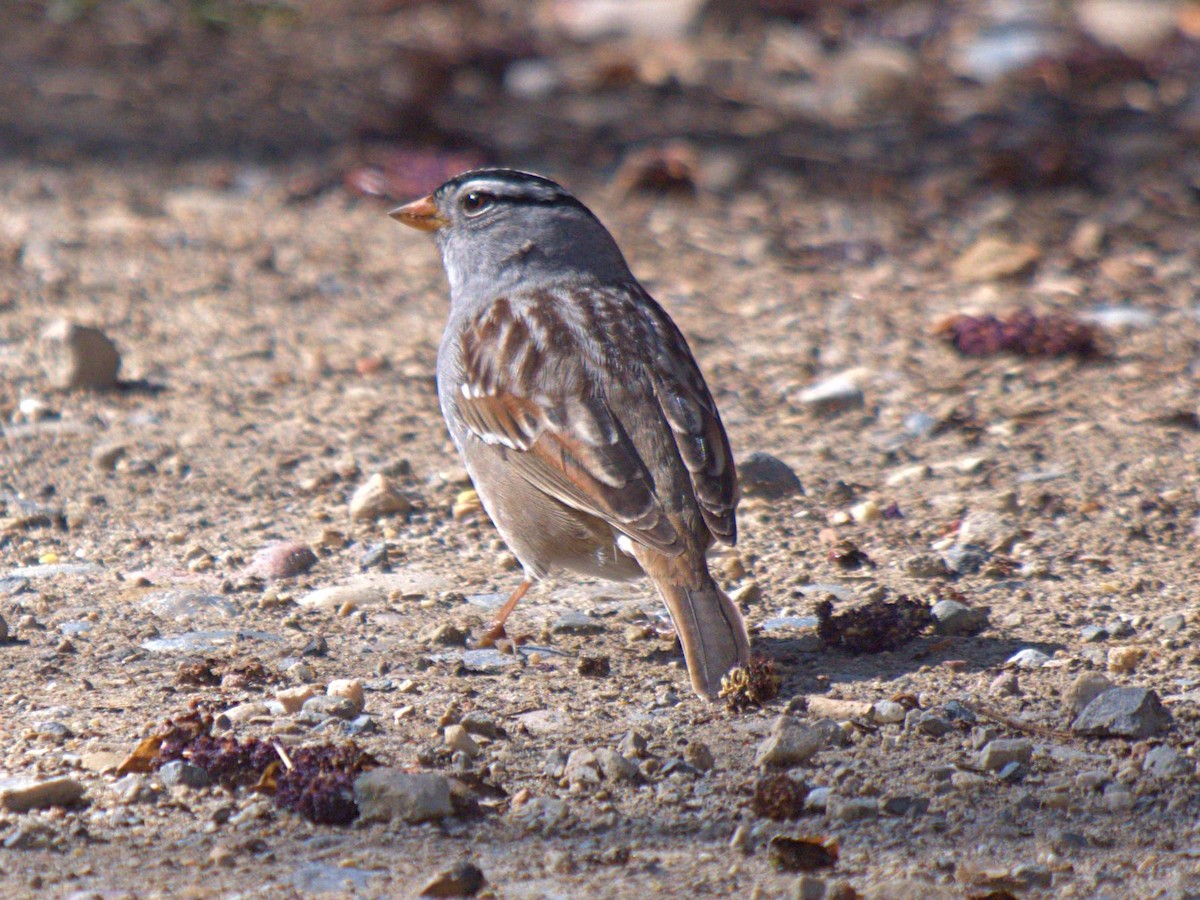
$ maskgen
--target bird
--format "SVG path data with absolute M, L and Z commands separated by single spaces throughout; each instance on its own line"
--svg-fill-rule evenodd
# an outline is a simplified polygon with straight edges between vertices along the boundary
M 714 399 L 679 327 L 635 278 L 614 238 L 592 211 L 554 180 L 514 169 L 486 168 L 461 173 L 430 193 L 389 212 L 398 222 L 435 236 L 449 286 L 449 312 L 437 355 L 437 390 L 444 419 L 485 511 L 522 567 L 524 579 L 499 610 L 486 639 L 503 636 L 505 621 L 533 583 L 562 570 L 621 582 L 647 575 L 667 608 L 681 643 L 692 687 L 700 697 L 714 700 L 727 673 L 750 662 L 749 641 L 742 614 L 710 574 L 706 554 L 713 543 L 736 544 L 737 475 L 731 448 Z

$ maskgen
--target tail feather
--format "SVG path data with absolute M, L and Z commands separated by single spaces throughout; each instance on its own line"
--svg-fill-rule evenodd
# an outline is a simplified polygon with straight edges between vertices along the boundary
M 748 664 L 750 656 L 749 640 L 741 613 L 730 599 L 709 576 L 699 587 L 691 588 L 656 580 L 656 586 L 669 611 L 682 645 L 693 688 L 702 697 L 713 699 L 719 691 L 722 677 L 733 668 Z

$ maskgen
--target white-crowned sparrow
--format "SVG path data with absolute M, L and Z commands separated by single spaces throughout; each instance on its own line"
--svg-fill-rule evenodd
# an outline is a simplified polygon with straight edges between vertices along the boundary
M 534 580 L 558 567 L 619 581 L 647 573 L 665 602 L 682 643 L 693 686 L 700 695 L 712 698 L 726 672 L 749 661 L 749 642 L 740 612 L 710 577 L 705 554 L 714 538 L 730 545 L 736 541 L 737 480 L 732 454 L 715 404 L 680 330 L 633 276 L 610 233 L 582 203 L 553 181 L 509 169 L 469 171 L 390 214 L 402 223 L 436 235 L 450 286 L 450 313 L 438 354 L 437 388 L 444 417 L 485 509 L 527 576 L 500 611 L 493 635 Z

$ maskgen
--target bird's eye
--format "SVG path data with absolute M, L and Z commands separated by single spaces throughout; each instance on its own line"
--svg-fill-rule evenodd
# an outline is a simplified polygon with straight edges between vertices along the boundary
M 469 192 L 462 198 L 461 205 L 464 212 L 469 216 L 474 216 L 478 215 L 493 205 L 496 198 L 491 194 L 483 192 Z

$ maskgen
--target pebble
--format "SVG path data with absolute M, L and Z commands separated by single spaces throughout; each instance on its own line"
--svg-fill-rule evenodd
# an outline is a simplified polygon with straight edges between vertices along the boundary
M 512 822 L 526 831 L 535 832 L 548 836 L 561 829 L 570 819 L 570 809 L 566 802 L 557 798 L 535 797 L 524 804 L 510 810 L 508 817 Z
M 462 752 L 469 758 L 476 758 L 482 751 L 478 744 L 461 724 L 453 724 L 445 727 L 443 734 L 446 746 L 456 752 Z
M 997 771 L 1014 762 L 1028 765 L 1032 759 L 1033 747 L 1032 743 L 1025 739 L 999 739 L 991 741 L 983 747 L 979 755 L 978 766 L 990 771 Z
M 350 517 L 353 521 L 370 520 L 394 514 L 407 514 L 411 509 L 411 503 L 399 490 L 391 479 L 381 473 L 377 473 L 357 489 L 352 497 L 349 505 Z
M 989 610 L 983 607 L 969 607 L 955 600 L 943 599 L 934 604 L 931 610 L 937 633 L 945 635 L 973 635 L 982 631 L 988 626 Z
M 563 772 L 562 779 L 569 786 L 573 787 L 594 786 L 600 783 L 601 778 L 598 757 L 588 748 L 579 748 L 571 752 L 568 757 Z
M 993 680 L 989 686 L 989 692 L 994 695 L 1003 697 L 1020 695 L 1020 690 L 1019 675 L 1015 672 L 1002 672 Z
M 1097 672 L 1083 672 L 1074 679 L 1063 697 L 1063 704 L 1065 708 L 1071 715 L 1076 716 L 1098 696 L 1113 687 L 1113 683 L 1105 676 Z
M 504 731 L 492 718 L 478 711 L 472 711 L 461 717 L 460 723 L 470 734 L 494 740 L 504 737 Z
M 308 572 L 319 560 L 311 548 L 306 544 L 295 542 L 277 542 L 264 547 L 258 551 L 243 571 L 244 576 L 262 578 L 268 581 L 294 577 Z
M 21 776 L 0 778 L 0 808 L 19 813 L 35 809 L 59 806 L 69 806 L 80 800 L 85 792 L 82 784 L 71 777 L 60 777 L 42 780 Z
M 907 714 L 905 707 L 900 703 L 890 700 L 876 701 L 872 708 L 872 721 L 883 724 L 891 724 L 903 722 Z
M 543 766 L 543 774 L 550 779 L 557 780 L 561 779 L 565 771 L 567 761 L 567 757 L 560 748 L 554 748 L 548 754 Z
M 873 798 L 841 798 L 834 794 L 829 799 L 827 803 L 827 812 L 834 820 L 844 822 L 856 822 L 879 817 L 879 802 Z
M 1093 736 L 1117 736 L 1140 740 L 1166 731 L 1171 723 L 1171 717 L 1153 690 L 1136 687 L 1116 687 L 1101 693 L 1087 705 L 1071 725 L 1071 730 L 1077 734 Z
M 270 709 L 265 702 L 247 702 L 232 707 L 217 715 L 214 719 L 213 726 L 215 730 L 227 730 L 238 724 L 242 724 L 258 718 L 267 719 L 272 718 Z
M 633 759 L 643 759 L 647 754 L 648 743 L 645 736 L 636 731 L 630 731 L 625 734 L 618 746 L 618 752 L 625 757 Z
M 276 701 L 280 703 L 285 713 L 291 715 L 301 710 L 305 702 L 317 694 L 317 690 L 312 684 L 305 684 L 294 687 L 282 689 L 276 692 L 275 697 Z
M 1188 776 L 1194 772 L 1195 766 L 1192 761 L 1184 757 L 1173 747 L 1162 745 L 1148 751 L 1143 761 L 1143 771 L 1152 777 L 1164 779 Z
M 299 607 L 335 611 L 348 605 L 358 608 L 381 605 L 387 601 L 386 592 L 378 586 L 369 584 L 352 584 L 335 586 L 314 590 L 296 600 Z
M 996 235 L 984 235 L 962 253 L 951 265 L 951 271 L 955 279 L 962 282 L 979 282 L 992 281 L 1016 276 L 1028 272 L 1041 257 L 1041 249 L 1035 243 L 1017 243 Z
M 552 632 L 557 634 L 586 635 L 600 634 L 604 629 L 603 624 L 586 613 L 578 611 L 567 611 L 554 622 L 551 628 Z
M 859 383 L 866 376 L 866 370 L 858 368 L 836 374 L 808 387 L 798 394 L 798 401 L 811 408 L 819 415 L 827 416 L 836 414 L 849 410 L 862 408 L 865 404 L 865 395 Z
M 116 385 L 121 359 L 115 344 L 100 329 L 71 322 L 65 319 L 59 319 L 48 326 L 41 334 L 42 357 L 49 379 L 54 387 L 63 390 L 82 388 L 109 389 Z
M 1102 795 L 1102 802 L 1105 808 L 1112 812 L 1123 812 L 1132 809 L 1134 805 L 1134 795 L 1126 785 L 1115 782 L 1107 785 L 1104 789 Z
M 601 771 L 606 779 L 613 782 L 636 781 L 641 777 L 640 771 L 635 763 L 610 748 L 601 748 L 595 751 L 595 759 L 598 763 Z M 568 770 L 570 767 L 570 760 L 568 760 Z
M 1183 631 L 1187 625 L 1187 619 L 1185 614 L 1181 613 L 1172 613 L 1157 620 L 1156 627 L 1160 630 L 1166 632 L 1176 632 Z
M 423 644 L 439 646 L 465 646 L 468 634 L 453 623 L 443 622 L 421 633 L 418 638 Z
M 860 524 L 864 524 L 876 521 L 882 518 L 882 511 L 876 502 L 872 500 L 867 500 L 853 506 L 848 511 L 851 519 L 855 522 Z
M 949 571 L 959 575 L 973 575 L 980 571 L 991 557 L 989 551 L 982 547 L 970 544 L 956 544 L 946 550 L 943 554 L 943 558 Z
M 934 737 L 941 737 L 953 730 L 953 725 L 944 717 L 931 710 L 912 710 L 906 715 L 905 730 L 911 730 L 915 729 Z
M 1107 655 L 1107 666 L 1109 671 L 1115 674 L 1131 674 L 1148 654 L 1144 647 L 1122 646 L 1110 648 Z
M 94 447 L 91 452 L 90 457 L 92 468 L 99 472 L 105 473 L 114 471 L 121 459 L 125 457 L 128 451 L 127 444 L 114 442 L 100 444 Z
M 806 810 L 814 812 L 822 812 L 826 810 L 832 795 L 832 789 L 828 787 L 815 787 L 810 790 L 806 796 L 804 805 Z
M 449 781 L 436 773 L 411 773 L 388 767 L 381 767 L 359 775 L 354 784 L 354 797 L 363 821 L 387 821 L 398 819 L 410 824 L 439 819 L 453 814 Z
M 790 767 L 807 761 L 826 745 L 826 738 L 822 731 L 811 728 L 788 716 L 779 716 L 773 722 L 769 734 L 761 743 L 756 753 L 754 762 L 755 766 L 765 766 Z
M 419 897 L 463 897 L 475 895 L 484 885 L 486 881 L 484 874 L 479 867 L 469 862 L 461 862 L 453 867 L 435 874 L 420 890 Z
M 329 682 L 326 691 L 326 696 L 344 698 L 353 704 L 355 715 L 361 713 L 365 706 L 364 688 L 361 681 L 357 679 L 336 679 Z
M 1081 629 L 1080 635 L 1082 640 L 1086 643 L 1097 643 L 1109 640 L 1110 634 L 1103 626 L 1095 625 L 1088 625 Z
M 714 755 L 708 745 L 698 740 L 690 740 L 684 751 L 684 761 L 699 771 L 706 772 L 712 769 L 715 763 Z
M 906 575 L 916 578 L 930 578 L 943 577 L 949 574 L 945 560 L 940 556 L 932 553 L 920 553 L 906 558 L 901 565 Z
M 825 900 L 827 893 L 827 885 L 824 879 L 808 874 L 801 874 L 793 886 L 791 897 L 795 900 Z
M 794 470 L 777 457 L 761 452 L 756 452 L 742 460 L 737 467 L 739 484 L 743 497 L 761 497 L 770 501 L 804 493 L 802 485 Z
M 1050 656 L 1043 652 L 1034 648 L 1027 648 L 1019 651 L 1007 660 L 1006 664 L 1014 665 L 1023 669 L 1036 669 L 1044 666 L 1051 660 Z
M 1082 0 L 1075 7 L 1074 14 L 1079 24 L 1088 35 L 1099 43 L 1117 47 L 1127 56 L 1140 62 L 1152 60 L 1156 53 L 1175 30 L 1179 11 L 1177 4 L 1169 2 L 1147 2 L 1143 0 Z
M 132 805 L 144 802 L 152 802 L 157 799 L 158 794 L 147 781 L 144 775 L 138 774 L 130 774 L 121 778 L 113 784 L 113 789 L 120 803 L 124 805 Z
M 302 712 L 317 718 L 328 718 L 332 717 L 349 721 L 357 717 L 360 710 L 356 709 L 354 703 L 349 698 L 324 695 L 315 695 L 304 702 Z
M 173 760 L 159 767 L 158 778 L 165 787 L 183 786 L 194 789 L 202 788 L 208 785 L 209 781 L 208 773 L 201 767 L 182 760 Z

